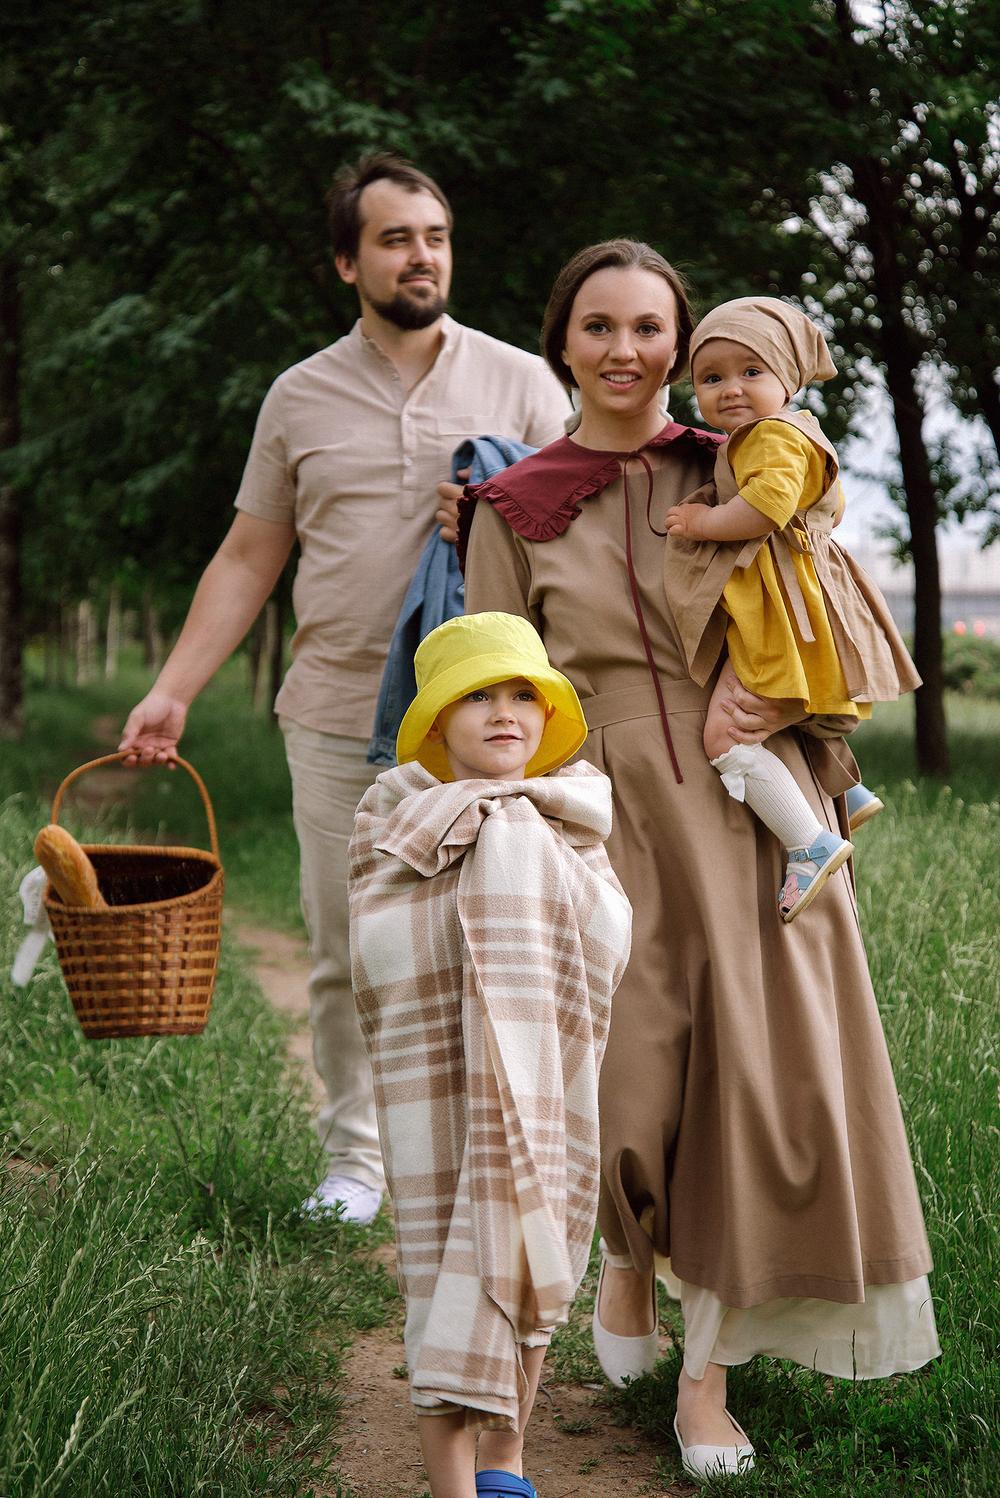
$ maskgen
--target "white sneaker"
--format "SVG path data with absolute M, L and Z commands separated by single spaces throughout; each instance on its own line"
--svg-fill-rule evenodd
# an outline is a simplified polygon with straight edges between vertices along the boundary
M 309 1216 L 331 1215 L 339 1209 L 339 1219 L 361 1225 L 369 1225 L 378 1213 L 383 1194 L 380 1188 L 372 1187 L 354 1178 L 336 1173 L 331 1173 L 322 1182 L 315 1193 L 303 1203 L 302 1212 Z

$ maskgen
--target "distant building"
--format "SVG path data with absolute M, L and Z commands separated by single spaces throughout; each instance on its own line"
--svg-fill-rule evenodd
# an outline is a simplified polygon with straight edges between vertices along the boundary
M 973 539 L 953 538 L 940 551 L 943 628 L 951 631 L 958 623 L 969 632 L 1000 639 L 1000 543 L 984 551 Z M 896 562 L 887 543 L 849 544 L 851 554 L 883 591 L 898 627 L 906 633 L 913 628 L 913 573 L 911 565 Z

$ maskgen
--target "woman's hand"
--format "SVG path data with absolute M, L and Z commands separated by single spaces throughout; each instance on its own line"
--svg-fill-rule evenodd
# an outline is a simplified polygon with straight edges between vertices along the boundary
M 705 517 L 711 513 L 712 507 L 694 502 L 688 502 L 673 507 L 666 512 L 665 522 L 668 535 L 695 541 L 708 539 L 707 530 L 705 526 Z
M 730 718 L 729 736 L 734 742 L 748 744 L 761 743 L 772 735 L 806 718 L 801 699 L 778 699 L 761 697 L 745 688 L 728 662 L 723 669 L 722 679 L 726 694 L 719 702 L 719 706 Z
M 434 516 L 440 528 L 441 538 L 453 544 L 457 539 L 458 503 L 465 486 L 461 483 L 441 482 L 437 487 L 440 505 Z M 459 470 L 458 479 L 468 481 L 470 469 Z

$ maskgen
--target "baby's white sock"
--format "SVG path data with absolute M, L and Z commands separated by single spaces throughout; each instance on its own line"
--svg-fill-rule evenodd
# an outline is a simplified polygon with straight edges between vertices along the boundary
M 738 745 L 710 762 L 719 772 L 730 795 L 746 804 L 788 849 L 808 848 L 824 830 L 792 774 L 780 759 L 761 744 Z

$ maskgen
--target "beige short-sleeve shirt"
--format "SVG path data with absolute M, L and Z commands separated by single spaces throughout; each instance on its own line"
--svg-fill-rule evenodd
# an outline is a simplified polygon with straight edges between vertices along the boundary
M 292 646 L 293 662 L 277 699 L 276 710 L 294 721 L 324 732 L 367 738 L 371 732 L 377 694 L 392 631 L 420 553 L 434 527 L 438 483 L 450 478 L 452 452 L 466 438 L 493 433 L 541 446 L 561 435 L 570 404 L 564 391 L 540 358 L 444 317 L 443 342 L 433 367 L 408 393 L 390 360 L 357 324 L 345 337 L 279 375 L 262 404 L 236 507 L 263 520 L 294 524 L 301 550 L 292 594 L 297 627 Z

